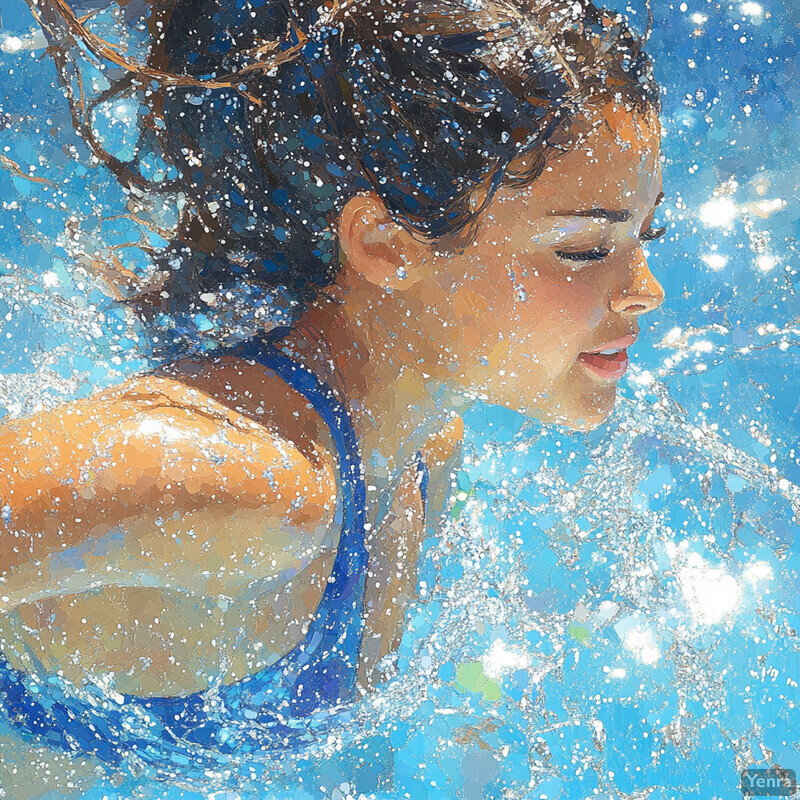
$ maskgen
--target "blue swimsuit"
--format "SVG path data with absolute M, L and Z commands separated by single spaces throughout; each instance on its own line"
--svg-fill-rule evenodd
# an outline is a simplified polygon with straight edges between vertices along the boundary
M 344 517 L 332 573 L 304 640 L 274 664 L 240 681 L 182 697 L 143 697 L 109 694 L 90 684 L 77 692 L 56 676 L 34 676 L 15 670 L 0 656 L 0 706 L 15 727 L 43 738 L 51 747 L 94 755 L 115 766 L 131 755 L 152 765 L 200 764 L 203 759 L 217 764 L 222 756 L 275 749 L 295 749 L 318 737 L 323 727 L 353 696 L 363 624 L 362 614 L 367 558 L 364 541 L 365 493 L 363 472 L 354 431 L 345 409 L 336 401 L 330 389 L 307 370 L 255 338 L 227 351 L 247 360 L 257 361 L 304 395 L 328 425 L 338 454 Z M 423 498 L 428 476 L 423 464 Z

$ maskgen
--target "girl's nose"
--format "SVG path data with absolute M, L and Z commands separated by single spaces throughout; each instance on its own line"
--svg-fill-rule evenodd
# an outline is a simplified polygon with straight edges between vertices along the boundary
M 663 303 L 665 296 L 664 288 L 656 279 L 650 270 L 640 247 L 636 253 L 630 270 L 625 271 L 626 280 L 612 291 L 609 306 L 614 312 L 638 315 L 654 310 Z

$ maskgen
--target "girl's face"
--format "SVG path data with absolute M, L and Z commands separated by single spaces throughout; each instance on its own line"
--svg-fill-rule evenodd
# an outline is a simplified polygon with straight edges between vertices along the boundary
M 639 331 L 639 316 L 658 307 L 664 299 L 663 288 L 650 272 L 643 251 L 662 192 L 657 118 L 625 112 L 609 104 L 593 114 L 594 127 L 584 131 L 582 144 L 556 159 L 551 157 L 541 177 L 519 189 L 501 187 L 480 217 L 475 239 L 462 255 L 445 256 L 432 250 L 423 257 L 421 275 L 403 294 L 419 323 L 420 351 L 428 351 L 439 368 L 430 369 L 451 389 L 520 411 L 527 415 L 585 430 L 600 424 L 613 408 L 617 382 L 626 369 L 627 351 Z M 615 354 L 587 356 L 591 352 L 611 348 Z

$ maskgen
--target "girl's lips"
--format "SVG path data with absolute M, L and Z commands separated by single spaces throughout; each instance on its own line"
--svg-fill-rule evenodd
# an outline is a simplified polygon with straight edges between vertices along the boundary
M 622 377 L 626 371 L 629 362 L 626 348 L 612 355 L 604 355 L 597 353 L 583 353 L 579 354 L 578 359 L 592 372 L 598 376 L 605 379 L 616 380 Z

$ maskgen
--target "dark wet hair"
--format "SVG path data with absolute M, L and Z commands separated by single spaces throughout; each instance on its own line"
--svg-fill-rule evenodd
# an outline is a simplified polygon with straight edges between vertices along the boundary
M 171 6 L 153 5 L 148 23 L 152 40 L 146 64 L 116 63 L 119 76 L 108 92 L 131 91 L 151 110 L 143 125 L 140 152 L 154 149 L 178 177 L 160 181 L 159 191 L 180 190 L 187 198 L 173 241 L 154 255 L 162 282 L 133 288 L 128 300 L 160 331 L 153 340 L 205 349 L 270 328 L 277 337 L 335 276 L 340 262 L 334 226 L 338 210 L 357 192 L 375 191 L 397 222 L 450 248 L 463 246 L 476 219 L 501 183 L 534 181 L 544 167 L 557 135 L 584 106 L 602 98 L 638 110 L 660 110 L 659 95 L 642 41 L 620 16 L 582 0 L 431 0 L 328 0 L 323 8 L 304 0 L 181 0 Z M 39 0 L 41 21 L 51 40 L 87 30 L 52 0 Z M 93 148 L 135 196 L 146 186 L 136 159 L 126 163 L 104 151 L 95 138 Z M 524 152 L 532 155 L 523 173 L 509 174 L 509 163 Z M 114 57 L 99 41 L 83 40 L 96 55 Z

